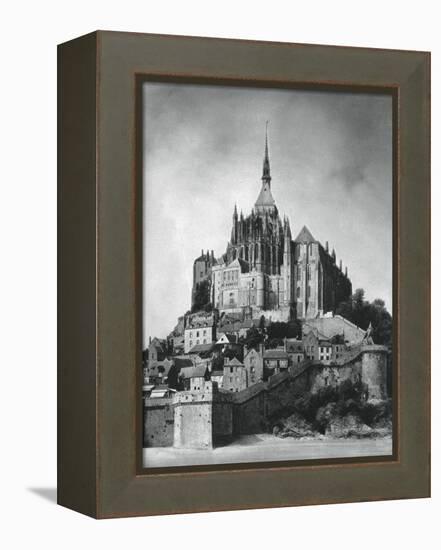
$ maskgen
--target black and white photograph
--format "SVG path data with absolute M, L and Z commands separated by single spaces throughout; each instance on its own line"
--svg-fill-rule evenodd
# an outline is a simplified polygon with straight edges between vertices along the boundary
M 285 89 L 145 81 L 142 85 L 143 159 L 143 351 L 142 355 L 143 461 L 144 468 L 389 456 L 393 448 L 393 354 L 393 289 L 393 100 L 391 94 L 312 89 Z

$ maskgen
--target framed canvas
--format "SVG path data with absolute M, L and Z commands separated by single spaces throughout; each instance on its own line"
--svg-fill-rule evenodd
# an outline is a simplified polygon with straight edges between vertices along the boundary
M 59 241 L 58 500 L 61 505 L 97 518 L 427 497 L 430 490 L 430 54 L 422 52 L 260 42 L 98 31 L 59 46 Z

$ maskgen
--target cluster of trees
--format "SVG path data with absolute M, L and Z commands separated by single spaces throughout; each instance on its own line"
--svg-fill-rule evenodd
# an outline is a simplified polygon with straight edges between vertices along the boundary
M 213 307 L 210 301 L 210 284 L 208 280 L 204 280 L 196 284 L 196 286 L 193 300 L 193 304 L 191 310 L 192 313 L 200 311 L 212 312 Z
M 380 299 L 376 299 L 371 302 L 365 299 L 365 290 L 360 288 L 356 290 L 349 300 L 340 303 L 335 312 L 362 328 L 366 330 L 371 322 L 373 330 L 372 335 L 374 343 L 392 347 L 392 318 L 385 306 L 385 302 Z M 262 316 L 258 327 L 252 327 L 248 332 L 246 337 L 241 341 L 249 347 L 256 347 L 265 340 L 267 347 L 272 348 L 279 346 L 283 343 L 284 338 L 302 338 L 301 321 L 293 320 L 289 322 L 273 322 L 267 325 L 263 316 Z M 210 285 L 208 280 L 204 280 L 196 285 L 193 304 L 191 312 L 202 311 L 211 312 L 213 308 L 210 299 Z
M 372 337 L 375 343 L 391 347 L 392 345 L 392 317 L 385 307 L 385 302 L 380 299 L 376 299 L 371 302 L 365 299 L 365 293 L 364 289 L 357 289 L 348 301 L 340 303 L 336 310 L 336 314 L 341 315 L 361 328 L 366 330 L 371 322 L 373 328 Z
M 300 415 L 311 427 L 313 431 L 324 434 L 330 423 L 351 414 L 362 423 L 374 428 L 380 422 L 390 422 L 392 418 L 392 399 L 374 403 L 367 401 L 368 387 L 360 381 L 354 382 L 348 379 L 336 386 L 327 386 L 314 393 L 308 392 L 298 393 L 290 404 L 286 405 L 271 415 L 268 426 L 270 430 L 275 426 L 283 425 L 283 420 L 293 414 Z
M 285 338 L 296 338 L 301 339 L 302 335 L 302 328 L 300 320 L 294 320 L 287 322 L 273 322 L 267 325 L 264 316 L 261 316 L 258 327 L 251 327 L 247 332 L 246 337 L 240 339 L 240 342 L 244 344 L 249 348 L 253 347 L 257 348 L 261 342 L 265 342 L 266 347 L 271 348 L 275 348 L 282 345 Z

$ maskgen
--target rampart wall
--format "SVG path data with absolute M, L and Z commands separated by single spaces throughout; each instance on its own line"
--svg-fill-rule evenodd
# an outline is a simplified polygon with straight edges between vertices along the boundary
M 274 376 L 267 382 L 260 382 L 240 392 L 228 393 L 213 389 L 209 381 L 204 392 L 180 392 L 173 399 L 151 399 L 145 409 L 145 446 L 168 446 L 200 448 L 209 448 L 218 443 L 238 435 L 265 432 L 273 418 L 291 409 L 296 399 L 307 391 L 314 393 L 326 386 L 335 386 L 348 379 L 354 382 L 360 381 L 366 384 L 368 389 L 367 399 L 387 399 L 387 350 L 382 346 L 366 345 L 354 350 L 347 362 L 333 365 L 325 365 L 307 360 L 297 366 L 295 371 L 285 371 Z

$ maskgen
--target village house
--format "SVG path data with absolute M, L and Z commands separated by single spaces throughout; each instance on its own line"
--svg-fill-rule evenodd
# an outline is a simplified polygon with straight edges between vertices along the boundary
M 226 359 L 224 364 L 223 373 L 222 389 L 226 391 L 235 392 L 241 391 L 247 388 L 247 372 L 244 365 L 236 358 L 230 359 L 232 360 Z
M 308 332 L 303 341 L 306 357 L 311 360 L 315 361 L 319 361 L 327 365 L 344 360 L 353 347 L 361 344 L 358 342 L 351 346 L 344 340 L 344 336 L 341 334 L 337 334 L 331 337 L 326 337 L 319 333 L 316 329 L 313 329 Z
M 156 337 L 150 339 L 148 349 L 148 361 L 161 361 L 165 359 L 167 355 L 167 341 L 164 339 L 160 339 Z
M 222 388 L 224 371 L 222 370 L 213 370 L 211 373 L 211 379 L 213 386 L 217 385 L 215 386 L 219 389 Z
M 231 357 L 236 356 L 241 359 L 243 356 L 243 345 L 238 342 L 238 336 L 232 333 L 222 333 L 216 342 L 216 350 L 221 354 L 226 354 Z
M 208 368 L 204 365 L 200 365 L 198 366 L 184 367 L 180 369 L 179 374 L 179 386 L 183 391 L 187 391 L 195 385 L 197 386 L 199 380 L 199 387 L 201 386 L 200 379 L 209 380 L 209 373 Z M 195 383 L 194 379 L 198 379 Z
M 260 321 L 255 321 L 251 319 L 244 318 L 247 313 L 239 313 L 235 314 L 231 313 L 232 314 L 225 314 L 220 318 L 217 329 L 218 331 L 218 335 L 225 333 L 232 334 L 238 339 L 246 336 L 249 329 L 255 326 L 257 327 Z
M 184 333 L 184 353 L 188 353 L 196 346 L 213 344 L 216 337 L 216 322 L 214 314 L 201 314 L 189 316 Z
M 243 363 L 247 374 L 247 386 L 252 385 L 262 380 L 264 375 L 263 360 L 263 345 L 261 345 L 259 351 L 258 351 L 252 347 L 249 351 L 245 346 L 244 351 L 244 359 Z
M 185 346 L 184 335 L 178 335 L 180 336 L 175 336 L 170 339 L 170 343 L 172 347 L 173 351 L 173 354 L 177 355 L 184 354 Z
M 269 349 L 265 351 L 263 356 L 264 368 L 264 377 L 265 379 L 272 375 L 277 374 L 288 369 L 289 365 L 289 356 L 284 348 L 276 348 L 274 349 Z
M 173 365 L 173 360 L 166 358 L 163 360 L 149 360 L 146 367 L 144 369 L 144 384 L 152 384 L 156 385 L 161 384 L 167 384 L 168 380 L 169 371 Z
M 302 340 L 296 339 L 295 338 L 289 339 L 285 338 L 284 343 L 284 350 L 288 353 L 290 366 L 295 366 L 300 363 L 305 359 L 305 353 L 303 344 Z

